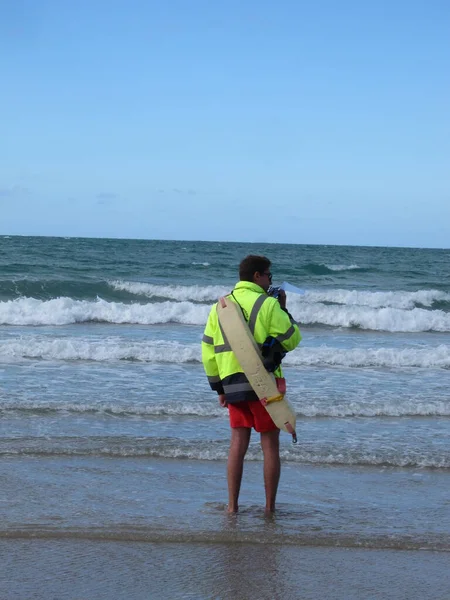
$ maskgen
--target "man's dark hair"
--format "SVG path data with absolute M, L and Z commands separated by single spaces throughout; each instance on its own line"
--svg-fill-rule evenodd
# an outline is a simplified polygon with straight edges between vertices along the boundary
M 263 256 L 253 255 L 249 255 L 241 261 L 239 268 L 239 276 L 241 281 L 246 281 L 253 282 L 253 277 L 256 272 L 262 273 L 268 269 L 269 269 L 271 265 L 271 261 L 267 258 Z

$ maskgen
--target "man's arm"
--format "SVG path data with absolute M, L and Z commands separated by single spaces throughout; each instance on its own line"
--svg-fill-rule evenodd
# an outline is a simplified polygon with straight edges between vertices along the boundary
M 217 314 L 216 309 L 214 306 L 209 315 L 202 340 L 202 361 L 211 389 L 217 392 L 219 395 L 224 393 L 222 383 L 219 374 L 214 347 L 214 336 L 215 328 L 217 325 Z
M 281 291 L 279 299 L 274 301 L 269 330 L 269 335 L 277 339 L 286 351 L 291 351 L 295 349 L 302 339 L 299 328 L 292 316 L 288 311 L 286 307 L 286 295 L 284 291 Z

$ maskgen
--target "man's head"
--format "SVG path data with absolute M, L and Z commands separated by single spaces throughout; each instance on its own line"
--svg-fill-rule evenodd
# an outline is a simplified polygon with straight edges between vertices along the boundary
M 247 281 L 255 283 L 267 291 L 271 284 L 272 280 L 272 276 L 270 270 L 271 263 L 269 259 L 263 256 L 253 255 L 249 255 L 242 260 L 239 267 L 239 276 L 241 281 Z

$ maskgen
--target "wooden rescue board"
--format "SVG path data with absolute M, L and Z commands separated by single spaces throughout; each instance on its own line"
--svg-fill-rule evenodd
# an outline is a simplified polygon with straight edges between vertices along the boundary
M 277 427 L 291 434 L 296 443 L 296 416 L 288 401 L 284 398 L 284 394 L 279 392 L 274 375 L 266 370 L 263 364 L 261 352 L 251 332 L 239 306 L 230 299 L 223 297 L 218 302 L 217 309 L 219 321 L 229 344 L 249 382 L 259 399 L 270 415 Z

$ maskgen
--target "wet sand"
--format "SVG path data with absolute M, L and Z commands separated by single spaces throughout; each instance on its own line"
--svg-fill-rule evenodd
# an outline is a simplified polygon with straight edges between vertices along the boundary
M 243 600 L 308 599 L 348 600 L 373 599 L 412 600 L 416 599 L 448 600 L 450 592 L 450 553 L 443 552 L 340 549 L 241 544 L 144 543 L 76 540 L 15 540 L 0 540 L 0 587 L 2 600 L 109 600 L 188 599 L 197 600 L 224 599 Z
M 240 515 L 230 517 L 225 514 L 226 483 L 225 462 L 101 457 L 21 457 L 4 457 L 0 465 L 0 600 L 102 600 L 195 599 L 270 600 L 283 598 L 354 600 L 366 599 L 447 600 L 450 596 L 450 566 L 448 473 L 427 470 L 283 465 L 277 513 L 273 519 L 263 518 L 262 463 L 253 461 L 246 463 Z

